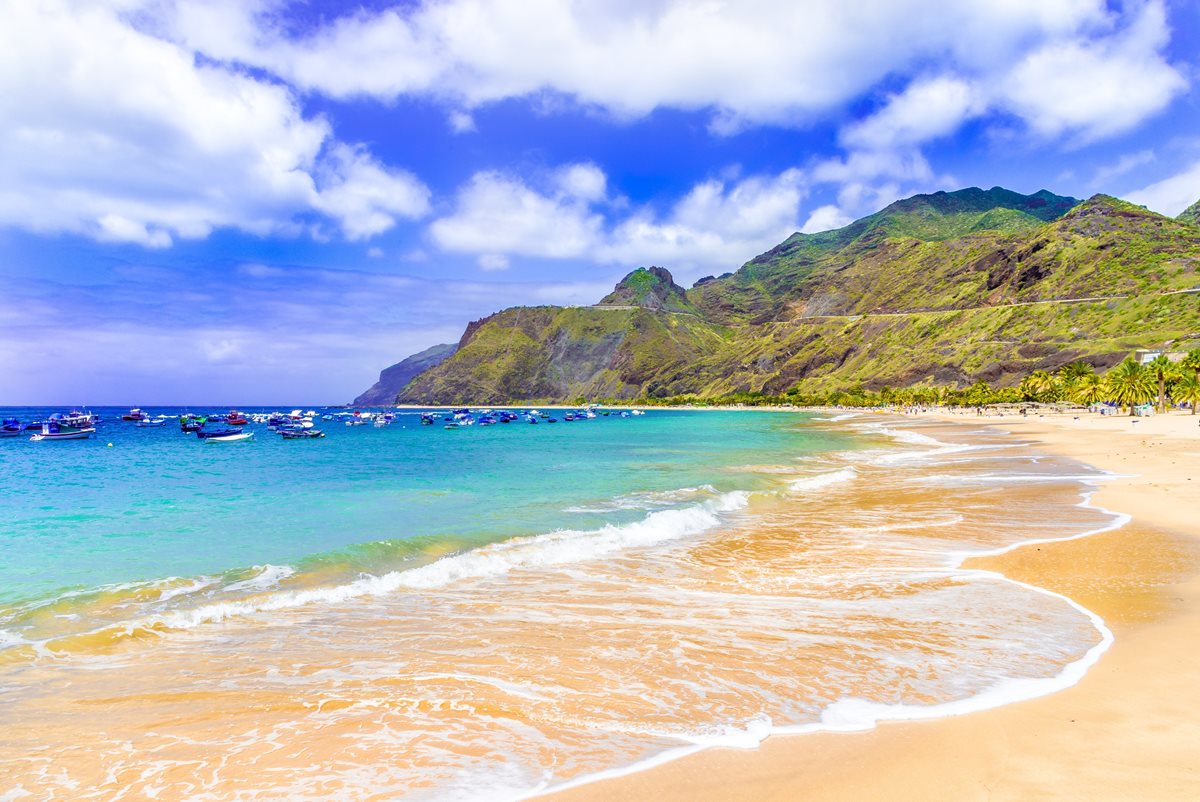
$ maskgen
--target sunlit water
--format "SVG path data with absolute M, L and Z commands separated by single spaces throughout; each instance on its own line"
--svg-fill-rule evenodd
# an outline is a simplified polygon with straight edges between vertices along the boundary
M 751 746 L 772 732 L 862 728 L 891 715 L 933 715 L 1048 692 L 1070 681 L 1106 642 L 1102 623 L 1068 600 L 958 565 L 965 554 L 1104 528 L 1120 521 L 1078 502 L 1093 473 L 993 434 L 929 435 L 863 416 L 839 421 L 795 415 L 651 411 L 645 417 L 446 431 L 405 415 L 389 428 L 331 426 L 325 440 L 282 442 L 261 428 L 254 444 L 203 445 L 177 432 L 106 421 L 94 440 L 77 443 L 0 442 L 5 489 L 0 511 L 0 799 L 278 799 L 512 799 L 713 744 Z

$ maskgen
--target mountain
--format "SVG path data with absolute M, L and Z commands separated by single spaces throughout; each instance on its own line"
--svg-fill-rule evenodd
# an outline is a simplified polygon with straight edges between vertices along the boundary
M 632 306 L 655 310 L 682 312 L 695 312 L 688 300 L 684 289 L 675 283 L 669 271 L 660 267 L 653 266 L 649 268 L 641 267 L 628 274 L 616 286 L 613 292 L 601 300 L 597 307 Z
M 401 394 L 406 401 L 451 403 L 696 396 L 712 397 L 751 392 L 780 394 L 794 388 L 814 391 L 862 384 L 868 388 L 908 386 L 925 382 L 967 384 L 981 379 L 1004 386 L 1035 369 L 1052 369 L 1080 357 L 1107 367 L 1134 349 L 1200 335 L 1200 302 L 1190 291 L 1200 288 L 1200 228 L 1102 194 L 1082 202 L 1043 191 L 1026 196 L 1000 188 L 970 189 L 910 197 L 836 231 L 795 235 L 730 274 L 703 279 L 684 291 L 664 268 L 635 269 L 595 308 L 511 308 L 469 325 L 455 356 L 417 376 Z
M 458 344 L 438 344 L 411 356 L 381 371 L 378 382 L 352 401 L 353 406 L 381 406 L 394 404 L 398 395 L 413 378 L 422 372 L 441 363 L 454 354 L 458 347 Z
M 1200 199 L 1177 216 L 1177 220 L 1194 225 L 1200 225 Z

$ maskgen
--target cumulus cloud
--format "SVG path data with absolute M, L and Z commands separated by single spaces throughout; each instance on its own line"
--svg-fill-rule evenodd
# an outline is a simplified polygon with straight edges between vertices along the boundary
M 599 238 L 603 223 L 602 218 L 590 209 L 587 197 L 576 194 L 570 181 L 556 180 L 552 192 L 543 192 L 529 186 L 520 178 L 498 172 L 479 172 L 458 192 L 453 213 L 434 221 L 429 228 L 432 239 L 444 250 L 453 252 L 497 255 L 510 254 L 554 258 L 571 258 L 585 255 Z M 594 189 L 584 184 L 584 191 Z M 570 174 L 573 168 L 568 168 L 564 175 Z
M 966 120 L 982 112 L 985 104 L 977 89 L 962 79 L 951 76 L 941 76 L 915 82 L 902 92 L 891 96 L 885 106 L 874 114 L 844 130 L 840 139 L 848 146 L 869 150 L 882 150 L 900 146 L 912 146 L 953 133 Z
M 291 90 L 274 81 L 256 79 L 244 72 L 197 58 L 193 51 L 143 32 L 129 20 L 143 5 L 135 0 L 100 2 L 58 0 L 29 3 L 0 1 L 0 120 L 0 223 L 42 232 L 72 232 L 111 242 L 130 242 L 157 249 L 177 240 L 206 237 L 215 227 L 234 227 L 260 235 L 303 230 L 299 218 L 323 213 L 339 223 L 347 237 L 359 239 L 388 228 L 395 218 L 423 215 L 428 191 L 409 174 L 380 165 L 360 148 L 337 142 L 326 120 L 305 116 Z
M 850 224 L 854 220 L 844 213 L 838 206 L 830 204 L 819 207 L 813 210 L 800 230 L 804 233 L 816 233 L 840 228 Z
M 1182 75 L 1163 59 L 1160 52 L 1169 39 L 1165 10 L 1161 2 L 1148 2 L 1137 12 L 1129 26 L 1109 36 L 1051 41 L 1027 54 L 1003 79 L 998 91 L 998 102 L 1025 120 L 1036 133 L 1050 138 L 1068 134 L 1081 142 L 1090 142 L 1131 129 L 1163 108 L 1188 85 Z
M 481 268 L 493 270 L 507 268 L 511 256 L 588 260 L 602 264 L 666 263 L 683 275 L 739 266 L 748 255 L 771 247 L 796 230 L 800 204 L 806 193 L 804 172 L 795 168 L 773 176 L 753 176 L 735 180 L 713 179 L 698 183 L 663 214 L 645 206 L 616 216 L 606 192 L 607 176 L 593 164 L 570 164 L 553 171 L 532 185 L 517 177 L 494 172 L 479 172 L 459 191 L 453 211 L 430 224 L 430 237 L 445 251 L 477 254 Z
M 362 239 L 381 233 L 394 225 L 396 216 L 415 219 L 424 216 L 429 208 L 429 189 L 407 171 L 389 169 L 380 164 L 363 148 L 337 143 L 330 148 L 317 171 L 319 184 L 314 206 L 338 221 L 345 235 L 352 240 Z
M 213 57 L 266 69 L 297 86 L 338 98 L 424 96 L 453 102 L 452 126 L 470 109 L 499 100 L 557 95 L 621 118 L 638 117 L 662 107 L 709 111 L 713 132 L 730 134 L 752 124 L 803 124 L 860 96 L 894 76 L 919 76 L 932 63 L 951 65 L 950 75 L 919 80 L 889 100 L 876 119 L 845 133 L 855 146 L 899 139 L 903 145 L 942 135 L 986 107 L 1007 109 L 1042 134 L 1071 133 L 1095 137 L 1122 130 L 1161 109 L 1178 90 L 1181 77 L 1161 56 L 1166 28 L 1161 0 L 1152 0 L 1126 14 L 1099 0 L 967 0 L 946 4 L 930 15 L 927 0 L 892 0 L 885 4 L 819 0 L 788 4 L 759 0 L 736 3 L 698 3 L 674 0 L 645 4 L 593 2 L 449 0 L 371 11 L 359 8 L 295 39 L 275 18 L 275 3 L 226 0 L 178 0 L 163 20 L 168 34 Z
M 1196 161 L 1179 173 L 1144 187 L 1125 196 L 1132 202 L 1143 205 L 1164 215 L 1175 216 L 1200 199 L 1200 161 Z

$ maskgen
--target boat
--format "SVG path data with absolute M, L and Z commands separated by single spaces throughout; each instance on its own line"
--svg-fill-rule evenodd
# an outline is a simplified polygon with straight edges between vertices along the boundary
M 283 439 L 309 439 L 322 438 L 326 436 L 320 429 L 312 428 L 284 428 L 277 431 Z
M 224 434 L 215 434 L 203 438 L 203 442 L 209 443 L 239 442 L 252 440 L 254 436 L 253 432 L 234 431 L 234 433 Z
M 136 423 L 136 426 L 140 428 L 155 427 L 165 426 L 167 422 L 167 417 L 160 415 L 153 418 L 148 418 L 141 420 Z
M 16 437 L 21 435 L 24 431 L 24 427 L 18 419 L 14 418 L 5 418 L 0 425 L 0 437 Z
M 202 428 L 195 432 L 197 438 L 202 440 L 226 437 L 244 433 L 241 428 L 227 428 L 206 430 Z
M 200 430 L 207 421 L 207 417 L 195 415 L 190 413 L 180 416 L 180 427 L 182 432 L 196 432 Z
M 75 440 L 88 439 L 95 431 L 95 427 L 78 427 L 67 424 L 59 413 L 56 413 L 43 423 L 41 433 L 33 435 L 30 440 L 34 442 L 52 440 Z
M 236 410 L 232 410 L 226 415 L 225 422 L 232 426 L 243 426 L 248 424 L 249 422 L 244 414 Z
M 121 420 L 126 421 L 131 421 L 135 422 L 143 420 L 150 416 L 139 408 L 131 408 L 128 413 L 121 416 Z

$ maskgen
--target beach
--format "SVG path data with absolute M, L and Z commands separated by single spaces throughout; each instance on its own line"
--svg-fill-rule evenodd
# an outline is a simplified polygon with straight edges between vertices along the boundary
M 1195 728 L 1187 714 L 1200 673 L 1189 638 L 1197 629 L 1199 548 L 1189 532 L 1200 430 L 1187 415 L 1152 419 L 923 416 L 820 410 L 790 415 L 662 410 L 637 419 L 450 432 L 437 427 L 332 430 L 324 451 L 296 451 L 281 442 L 208 456 L 170 432 L 112 429 L 113 449 L 26 452 L 30 476 L 87 466 L 67 514 L 28 491 L 9 499 L 14 545 L 51 530 L 62 547 L 50 556 L 91 590 L 46 593 L 2 611 L 0 677 L 6 724 L 0 741 L 0 799 L 108 799 L 120 793 L 158 798 L 521 799 L 763 799 L 1184 798 L 1194 785 Z M 300 515 L 263 515 L 256 529 L 233 525 L 261 508 L 257 493 L 226 494 L 221 509 L 172 487 L 162 500 L 122 497 L 107 478 L 163 470 L 196 473 L 196 493 L 256 470 L 260 490 Z M 102 565 L 66 560 L 74 543 L 137 546 Z M 188 555 L 200 511 L 224 550 Z M 140 581 L 122 577 L 136 558 L 174 565 Z M 297 493 L 294 476 L 332 489 Z M 560 485 L 530 488 L 529 476 L 559 477 Z M 146 521 L 131 533 L 125 512 L 132 505 Z M 438 535 L 435 512 L 460 534 Z M 592 479 L 561 467 L 592 465 Z M 352 545 L 320 551 L 336 535 Z
M 1145 418 L 1087 415 L 978 416 L 928 412 L 908 420 L 942 426 L 945 439 L 983 424 L 1032 442 L 1043 452 L 1068 457 L 1121 476 L 1101 483 L 1092 503 L 1133 516 L 1125 526 L 1085 538 L 1022 547 L 1000 556 L 970 560 L 969 564 L 1069 596 L 1104 619 L 1115 635 L 1114 643 L 1078 684 L 1051 695 L 960 716 L 913 722 L 884 722 L 869 732 L 771 737 L 755 750 L 713 749 L 648 770 L 543 797 L 558 802 L 641 800 L 1062 800 L 1191 800 L 1200 792 L 1200 722 L 1194 714 L 1200 695 L 1200 573 L 1200 525 L 1200 418 L 1181 413 Z

